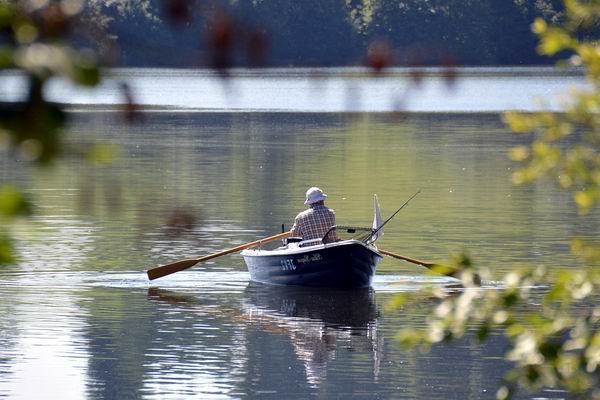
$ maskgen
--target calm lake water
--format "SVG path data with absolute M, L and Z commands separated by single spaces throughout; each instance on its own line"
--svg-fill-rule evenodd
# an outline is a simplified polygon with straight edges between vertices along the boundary
M 331 71 L 324 77 L 297 70 L 272 74 L 245 73 L 226 82 L 205 72 L 162 70 L 116 71 L 114 75 L 130 82 L 139 102 L 147 108 L 132 125 L 116 109 L 120 94 L 113 82 L 93 93 L 71 95 L 72 88 L 56 83 L 50 94 L 72 106 L 66 144 L 78 154 L 95 144 L 113 145 L 113 163 L 94 166 L 77 156 L 64 157 L 50 169 L 40 169 L 0 152 L 0 182 L 19 184 L 36 200 L 36 216 L 9 227 L 17 240 L 20 263 L 0 269 L 0 399 L 127 399 L 236 398 L 492 399 L 508 366 L 502 359 L 506 344 L 499 335 L 479 347 L 469 339 L 425 352 L 400 348 L 393 338 L 400 328 L 422 326 L 432 301 L 422 296 L 416 305 L 392 312 L 385 305 L 398 293 L 452 285 L 451 278 L 426 275 L 425 269 L 388 258 L 381 262 L 371 290 L 347 291 L 264 286 L 252 283 L 240 255 L 227 256 L 149 283 L 144 270 L 174 260 L 207 254 L 279 232 L 303 208 L 304 191 L 315 184 L 326 190 L 339 224 L 370 226 L 372 218 L 372 195 L 378 193 L 384 217 L 392 213 L 419 188 L 423 192 L 388 225 L 379 247 L 428 261 L 444 261 L 453 252 L 467 250 L 476 263 L 501 274 L 516 265 L 543 265 L 555 269 L 579 266 L 568 250 L 571 237 L 598 237 L 600 215 L 580 218 L 569 196 L 546 180 L 530 186 L 514 187 L 509 178 L 516 166 L 506 158 L 510 148 L 527 140 L 509 133 L 496 112 L 472 113 L 477 110 L 530 109 L 534 97 L 547 92 L 551 97 L 582 83 L 581 77 L 544 70 L 462 70 L 454 92 L 461 101 L 448 105 L 448 93 L 437 75 L 422 84 L 435 86 L 422 104 L 398 108 L 387 94 L 410 81 L 406 74 L 382 78 L 347 76 L 347 71 Z M 11 75 L 4 79 L 5 99 L 22 93 L 21 80 Z M 544 390 L 536 398 L 558 399 L 567 397 L 563 391 Z M 488 281 L 482 290 L 498 290 L 500 284 Z

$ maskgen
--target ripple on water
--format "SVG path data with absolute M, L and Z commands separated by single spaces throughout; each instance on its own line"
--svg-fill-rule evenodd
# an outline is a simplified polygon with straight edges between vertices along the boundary
M 145 272 L 132 271 L 102 272 L 89 271 L 85 272 L 62 271 L 15 272 L 3 274 L 0 278 L 0 287 L 12 287 L 51 290 L 74 290 L 91 287 L 122 288 L 138 289 L 142 288 L 157 287 L 168 289 L 202 289 L 209 292 L 218 293 L 240 292 L 245 289 L 250 281 L 250 274 L 246 271 L 184 271 L 153 281 L 149 281 Z M 459 281 L 453 278 L 443 276 L 421 275 L 376 275 L 371 286 L 377 292 L 387 293 L 402 292 L 411 292 L 433 287 L 445 288 L 449 287 L 456 288 L 460 285 Z M 484 282 L 483 288 L 492 289 L 502 287 L 502 282 Z
M 127 288 L 135 289 L 156 286 L 167 288 L 201 288 L 216 292 L 240 291 L 247 285 L 250 275 L 246 272 L 218 272 L 196 271 L 182 272 L 157 281 L 149 281 L 145 272 L 130 271 L 118 272 L 83 272 L 61 271 L 37 271 L 35 272 L 21 272 L 4 274 L 0 279 L 0 287 L 11 287 L 49 289 L 74 289 L 90 287 Z

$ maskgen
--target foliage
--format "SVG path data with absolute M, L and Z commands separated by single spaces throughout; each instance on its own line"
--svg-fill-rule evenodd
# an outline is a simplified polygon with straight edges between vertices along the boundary
M 463 280 L 466 289 L 456 296 L 450 296 L 441 290 L 432 293 L 441 300 L 428 319 L 426 331 L 402 330 L 398 336 L 401 343 L 408 346 L 423 345 L 427 347 L 471 335 L 479 342 L 485 341 L 493 332 L 501 331 L 509 342 L 509 347 L 505 355 L 506 359 L 514 364 L 504 379 L 505 383 L 498 391 L 497 398 L 506 398 L 520 387 L 533 391 L 546 387 L 559 387 L 588 398 L 600 398 L 598 393 L 600 354 L 600 307 L 594 307 L 594 294 L 600 290 L 600 274 L 592 269 L 552 274 L 542 268 L 515 270 L 503 277 L 501 290 L 478 289 Z M 544 287 L 552 288 L 543 296 L 543 304 L 534 311 L 523 311 L 531 309 L 532 295 Z M 578 315 L 571 315 L 572 306 L 586 304 L 587 311 Z M 411 300 L 407 296 L 395 300 L 394 307 L 400 307 Z
M 139 12 L 147 18 L 152 20 L 156 18 L 155 12 L 150 1 L 148 0 L 88 0 L 87 6 L 93 10 L 97 10 L 103 8 L 115 7 L 120 15 L 125 15 L 137 12 Z
M 399 339 L 406 345 L 422 345 L 426 347 L 472 334 L 477 341 L 484 341 L 494 332 L 503 334 L 510 346 L 504 357 L 514 366 L 504 377 L 504 384 L 497 392 L 497 398 L 509 398 L 519 387 L 534 391 L 546 387 L 559 387 L 585 398 L 600 399 L 600 308 L 597 304 L 600 287 L 600 252 L 597 245 L 576 238 L 572 243 L 572 251 L 581 257 L 584 267 L 563 272 L 552 273 L 540 268 L 515 269 L 502 278 L 501 290 L 485 290 L 476 288 L 471 279 L 472 271 L 466 257 L 453 264 L 457 268 L 467 267 L 467 279 L 462 280 L 465 290 L 455 296 L 440 292 L 433 293 L 441 300 L 428 319 L 427 329 L 422 331 L 406 330 L 400 332 Z M 510 113 L 505 115 L 506 122 L 518 134 L 532 135 L 531 144 L 513 149 L 510 156 L 525 165 L 513 174 L 513 181 L 518 184 L 531 182 L 545 176 L 553 177 L 563 188 L 572 192 L 574 200 L 582 216 L 596 211 L 600 200 L 600 157 L 598 153 L 600 142 L 600 43 L 586 39 L 582 32 L 600 20 L 600 7 L 596 1 L 565 0 L 565 17 L 560 25 L 550 25 L 538 18 L 533 25 L 533 30 L 540 37 L 539 53 L 551 56 L 567 51 L 572 52 L 571 61 L 584 67 L 590 90 L 575 93 L 566 113 L 543 112 L 530 114 Z M 538 295 L 546 288 L 541 305 L 533 311 L 530 302 L 533 291 Z M 406 296 L 395 300 L 395 307 L 399 307 L 409 300 Z M 490 272 L 480 271 L 484 278 L 491 279 Z
M 525 134 L 535 133 L 532 146 L 523 146 L 513 149 L 511 156 L 516 161 L 525 162 L 526 166 L 513 174 L 513 181 L 518 184 L 530 182 L 545 174 L 553 176 L 562 187 L 572 191 L 574 199 L 582 214 L 588 213 L 600 200 L 600 155 L 597 150 L 600 145 L 600 55 L 598 42 L 580 42 L 575 35 L 578 29 L 587 26 L 600 18 L 600 7 L 589 7 L 589 14 L 584 13 L 584 6 L 574 1 L 567 1 L 568 18 L 562 26 L 548 26 L 543 20 L 537 19 L 532 27 L 541 39 L 539 52 L 551 56 L 563 51 L 571 51 L 575 54 L 570 58 L 574 64 L 583 64 L 586 68 L 586 76 L 591 89 L 576 94 L 567 112 L 563 114 L 549 113 L 530 114 L 508 113 L 504 118 L 514 132 Z
M 32 211 L 32 204 L 24 195 L 20 190 L 12 186 L 4 185 L 6 186 L 0 187 L 0 219 L 9 219 L 18 216 L 23 216 L 30 215 Z
M 527 27 L 534 17 L 539 16 L 550 22 L 560 18 L 562 8 L 558 0 L 509 0 L 500 2 L 495 0 L 306 0 L 301 2 L 292 0 L 269 1 L 263 0 L 242 1 L 226 0 L 205 2 L 198 0 L 89 0 L 85 14 L 88 21 L 110 33 L 119 64 L 130 66 L 151 66 L 186 67 L 209 66 L 210 39 L 206 24 L 216 9 L 223 9 L 235 19 L 234 46 L 241 46 L 245 30 L 261 32 L 269 47 L 269 66 L 332 66 L 361 64 L 370 45 L 376 41 L 387 41 L 397 52 L 395 62 L 402 65 L 411 65 L 421 63 L 438 65 L 449 58 L 462 65 L 537 64 L 551 62 L 534 53 L 536 38 Z M 236 60 L 236 66 L 248 65 L 241 60 Z M 150 35 L 154 39 L 150 42 L 144 39 Z
M 77 48 L 72 45 L 84 2 L 75 0 L 58 2 L 10 1 L 0 2 L 0 70 L 9 69 L 19 71 L 27 84 L 27 93 L 25 98 L 20 101 L 12 103 L 0 103 L 0 142 L 7 144 L 10 151 L 17 157 L 42 165 L 50 164 L 59 154 L 62 148 L 62 138 L 65 121 L 65 114 L 59 105 L 48 102 L 44 96 L 44 87 L 50 79 L 58 77 L 68 79 L 77 84 L 88 86 L 96 85 L 100 78 L 98 65 L 93 52 L 85 48 Z M 0 220 L 5 220 L 18 216 L 28 215 L 32 210 L 32 204 L 18 188 L 11 186 L 2 186 L 0 190 Z M 13 243 L 7 228 L 0 230 L 0 265 L 15 261 Z
M 15 258 L 13 248 L 14 244 L 12 239 L 5 228 L 1 228 L 9 221 L 16 217 L 30 215 L 32 211 L 32 204 L 24 195 L 20 190 L 15 187 L 6 185 L 7 186 L 0 186 L 0 266 L 3 264 L 9 264 L 15 262 Z
M 86 49 L 77 49 L 67 44 L 72 28 L 81 9 L 64 7 L 58 3 L 52 3 L 42 8 L 33 8 L 33 2 L 20 2 L 0 5 L 0 29 L 7 37 L 0 47 L 1 69 L 15 69 L 21 71 L 28 84 L 27 97 L 18 103 L 0 104 L 0 125 L 12 148 L 18 151 L 28 159 L 43 163 L 50 162 L 58 155 L 65 118 L 59 106 L 46 101 L 43 92 L 44 86 L 49 79 L 56 77 L 66 78 L 80 85 L 93 86 L 99 82 L 99 71 L 93 53 Z

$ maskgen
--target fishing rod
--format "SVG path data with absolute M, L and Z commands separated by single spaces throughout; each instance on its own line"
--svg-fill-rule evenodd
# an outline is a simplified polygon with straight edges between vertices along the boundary
M 421 192 L 420 188 L 416 193 L 411 196 L 401 207 L 397 210 L 385 221 L 376 229 L 372 232 L 370 236 L 364 241 L 367 242 L 382 229 L 384 225 L 385 225 L 392 219 L 415 197 Z

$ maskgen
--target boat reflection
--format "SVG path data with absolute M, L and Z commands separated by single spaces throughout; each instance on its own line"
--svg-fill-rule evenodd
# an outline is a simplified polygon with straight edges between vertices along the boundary
M 244 290 L 239 308 L 223 305 L 216 308 L 212 305 L 203 306 L 203 301 L 193 295 L 183 294 L 156 288 L 150 288 L 148 294 L 150 299 L 164 301 L 177 306 L 192 306 L 201 314 L 211 313 L 230 324 L 238 324 L 247 338 L 254 337 L 251 332 L 255 330 L 265 333 L 284 336 L 288 339 L 298 360 L 302 363 L 306 372 L 307 382 L 312 386 L 317 386 L 326 378 L 328 363 L 336 358 L 338 351 L 348 351 L 372 352 L 373 356 L 373 380 L 378 378 L 383 348 L 383 336 L 378 335 L 378 311 L 373 290 L 369 288 L 349 290 L 267 285 L 252 282 Z
M 355 289 L 315 288 L 296 286 L 276 286 L 250 282 L 244 292 L 244 304 L 248 312 L 256 312 L 263 311 L 272 317 L 281 320 L 298 321 L 302 319 L 319 321 L 328 327 L 349 328 L 367 328 L 371 322 L 375 322 L 378 314 L 376 305 L 374 292 L 371 288 Z
M 342 349 L 352 351 L 356 349 L 372 351 L 374 359 L 374 374 L 377 379 L 383 344 L 383 338 L 377 335 L 377 310 L 374 291 L 369 288 L 353 290 L 264 285 L 257 283 L 250 283 L 245 291 L 243 309 L 249 318 L 250 323 L 272 331 L 275 326 L 290 339 L 296 356 L 304 363 L 309 384 L 318 385 L 326 375 L 328 362 L 335 359 L 336 352 Z

